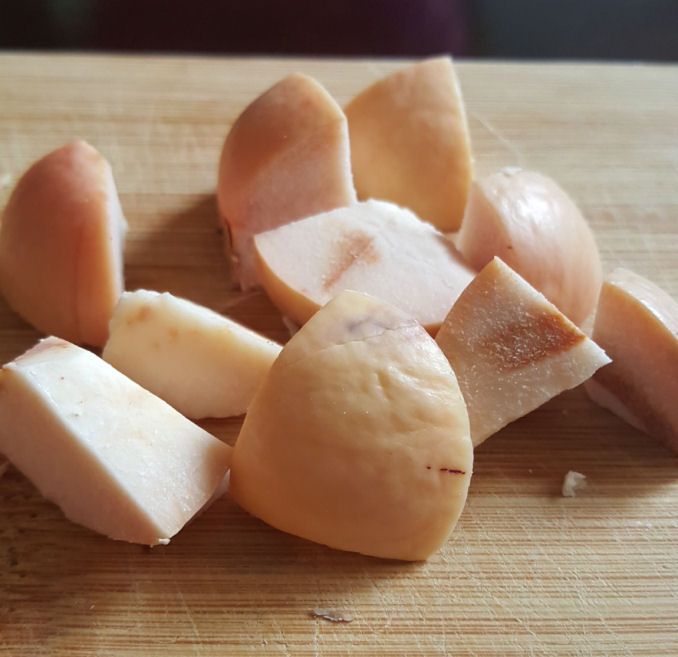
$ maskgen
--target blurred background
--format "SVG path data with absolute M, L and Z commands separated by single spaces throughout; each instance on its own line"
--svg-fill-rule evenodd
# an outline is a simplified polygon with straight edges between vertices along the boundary
M 0 49 L 81 50 L 97 51 L 346 56 L 415 56 L 447 52 L 460 56 L 504 58 L 558 58 L 678 61 L 678 0 L 48 0 L 0 0 Z

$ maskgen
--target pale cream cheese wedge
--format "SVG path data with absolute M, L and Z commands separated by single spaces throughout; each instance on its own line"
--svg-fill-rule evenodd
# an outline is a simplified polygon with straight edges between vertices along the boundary
M 0 370 L 0 451 L 33 482 L 44 496 L 58 505 L 70 520 L 115 539 L 150 545 L 165 544 L 207 503 L 222 485 L 229 465 L 230 448 L 185 418 L 163 401 L 148 392 L 90 352 L 60 339 L 51 336 Z
M 611 361 L 606 354 L 551 303 L 498 258 L 494 258 L 476 277 L 459 298 L 448 315 L 436 338 L 438 344 L 448 358 L 455 372 L 468 409 L 473 443 L 477 446 L 506 425 L 540 406 L 561 392 L 583 383 L 598 369 Z
M 280 351 L 280 345 L 207 308 L 167 293 L 139 290 L 124 293 L 115 311 L 110 327 L 110 336 L 103 352 L 103 358 L 119 370 L 169 403 L 187 417 L 196 418 L 237 416 L 245 412 L 256 389 Z
M 465 405 L 451 367 L 431 337 L 411 318 L 382 301 L 348 290 L 326 305 L 288 342 L 255 396 L 234 449 L 230 493 L 246 510 L 279 529 L 339 549 L 381 557 L 409 560 L 425 559 L 442 546 L 453 529 L 464 505 L 472 472 L 473 454 Z
M 300 325 L 307 321 L 319 308 L 343 290 L 352 289 L 372 295 L 396 306 L 432 332 L 437 330 L 453 303 L 473 277 L 474 271 L 465 264 L 451 242 L 431 225 L 418 219 L 412 212 L 388 202 L 371 200 L 310 217 L 258 235 L 255 242 L 260 268 L 259 279 L 270 298 L 282 312 Z

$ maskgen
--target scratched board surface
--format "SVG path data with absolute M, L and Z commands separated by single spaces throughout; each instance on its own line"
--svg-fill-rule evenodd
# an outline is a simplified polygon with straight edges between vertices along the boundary
M 11 466 L 0 480 L 0 656 L 346 655 L 565 656 L 572 655 L 674 657 L 678 654 L 678 458 L 589 402 L 580 389 L 562 395 L 478 448 L 469 501 L 454 535 L 441 552 L 423 564 L 394 563 L 335 551 L 277 532 L 239 510 L 227 497 L 218 502 L 166 546 L 152 549 L 110 541 L 68 522 Z M 280 317 L 262 293 L 239 295 L 233 288 L 216 225 L 214 190 L 217 160 L 224 134 L 247 102 L 286 73 L 300 69 L 315 76 L 343 103 L 365 85 L 399 66 L 397 62 L 92 57 L 0 55 L 0 207 L 23 169 L 38 156 L 78 136 L 89 140 L 111 161 L 130 228 L 126 254 L 127 287 L 167 290 L 203 303 L 281 341 L 288 336 Z M 575 197 L 595 230 L 607 271 L 618 265 L 630 266 L 678 296 L 678 67 L 461 63 L 459 71 L 466 99 L 478 173 L 509 165 L 523 165 L 552 175 Z M 0 356 L 3 362 L 19 354 L 40 336 L 0 302 Z M 560 496 L 562 478 L 569 469 L 587 474 L 589 486 L 573 499 Z M 236 420 L 205 425 L 232 444 L 240 423 Z M 312 615 L 313 610 L 331 610 L 350 622 L 337 623 Z

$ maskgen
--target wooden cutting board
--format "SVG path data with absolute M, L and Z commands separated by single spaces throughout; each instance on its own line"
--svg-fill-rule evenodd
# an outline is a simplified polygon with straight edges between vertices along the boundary
M 150 549 L 107 540 L 68 522 L 12 467 L 0 478 L 0 655 L 119 656 L 285 655 L 624 656 L 678 656 L 678 458 L 591 403 L 576 389 L 509 427 L 479 448 L 468 505 L 446 549 L 424 564 L 393 563 L 335 551 L 274 531 L 222 499 L 165 547 Z M 250 99 L 288 72 L 302 70 L 319 78 L 342 104 L 366 84 L 397 67 L 397 62 L 248 59 L 127 58 L 41 55 L 1 55 L 0 70 L 0 207 L 23 169 L 37 157 L 77 136 L 89 140 L 111 161 L 130 226 L 126 263 L 127 286 L 171 291 L 210 306 L 281 341 L 288 336 L 277 312 L 262 294 L 240 295 L 233 290 L 216 225 L 214 190 L 218 152 L 230 124 Z M 552 175 L 577 199 L 595 229 L 607 270 L 621 264 L 647 275 L 678 297 L 678 67 L 475 63 L 459 64 L 479 173 L 507 165 L 524 165 Z M 0 301 L 0 360 L 7 361 L 31 345 L 39 336 Z M 560 496 L 562 478 L 569 469 L 585 473 L 590 485 L 574 499 Z M 239 421 L 205 424 L 231 443 L 236 437 Z M 338 624 L 311 615 L 319 609 L 334 610 L 353 621 Z

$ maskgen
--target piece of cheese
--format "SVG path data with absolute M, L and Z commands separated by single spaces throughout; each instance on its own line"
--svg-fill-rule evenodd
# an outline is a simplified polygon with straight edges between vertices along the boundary
M 230 493 L 246 510 L 279 529 L 339 549 L 381 557 L 410 560 L 425 559 L 443 545 L 463 509 L 472 472 L 473 454 L 465 405 L 451 367 L 430 336 L 415 321 L 382 301 L 348 290 L 326 305 L 288 342 L 255 396 L 234 449 Z
M 314 78 L 301 74 L 292 74 L 280 81 L 252 102 L 235 121 L 224 143 L 219 166 L 217 197 L 220 216 L 227 235 L 227 251 L 232 248 L 238 278 L 244 290 L 257 284 L 252 239 L 258 233 L 272 229 L 291 221 L 349 204 L 356 198 L 352 180 L 347 122 L 342 110 L 324 88 Z
M 230 448 L 185 418 L 163 401 L 148 392 L 90 352 L 58 338 L 49 337 L 0 370 L 0 451 L 33 482 L 44 496 L 58 505 L 70 520 L 115 539 L 150 545 L 165 544 L 209 501 L 224 481 L 230 458 Z
M 349 124 L 352 163 L 356 188 L 361 199 L 376 198 L 388 200 L 409 208 L 444 232 L 457 230 L 461 222 L 473 173 L 470 139 L 463 99 L 452 61 L 449 57 L 439 57 L 422 61 L 400 70 L 374 83 L 350 102 L 345 109 Z
M 449 360 L 455 372 L 468 409 L 473 442 L 476 446 L 511 422 L 535 409 L 561 392 L 583 383 L 598 369 L 611 361 L 603 351 L 552 304 L 498 258 L 494 258 L 476 277 L 457 300 L 436 337 L 436 341 Z
M 652 282 L 629 270 L 618 268 L 605 281 L 602 288 L 592 336 L 613 359 L 612 363 L 598 372 L 585 386 L 593 400 L 610 410 L 635 427 L 661 440 L 678 453 L 678 302 Z
M 127 226 L 120 205 L 110 165 L 93 147 L 83 141 L 76 141 L 50 153 L 32 165 L 20 179 L 7 204 L 0 228 L 0 285 L 9 305 L 20 315 L 39 330 L 81 344 L 103 346 L 108 334 L 108 323 L 123 288 L 123 243 Z
M 513 167 L 504 169 L 473 183 L 464 219 L 456 241 L 458 248 L 469 264 L 479 270 L 497 256 L 545 296 L 576 324 L 580 325 L 594 311 L 602 279 L 602 265 L 593 233 L 575 203 L 555 181 L 541 174 Z
M 140 290 L 123 293 L 110 324 L 110 336 L 102 355 L 106 361 L 147 389 L 162 398 L 187 417 L 196 418 L 237 416 L 245 413 L 255 391 L 282 348 L 276 343 L 211 310 L 167 293 Z
M 282 313 L 300 325 L 306 322 L 318 309 L 343 290 L 350 289 L 367 293 L 397 306 L 432 332 L 436 331 L 459 294 L 472 279 L 474 272 L 464 263 L 449 239 L 405 209 L 384 201 L 366 201 L 301 220 L 256 236 L 255 243 L 260 265 L 260 280 L 266 292 Z

